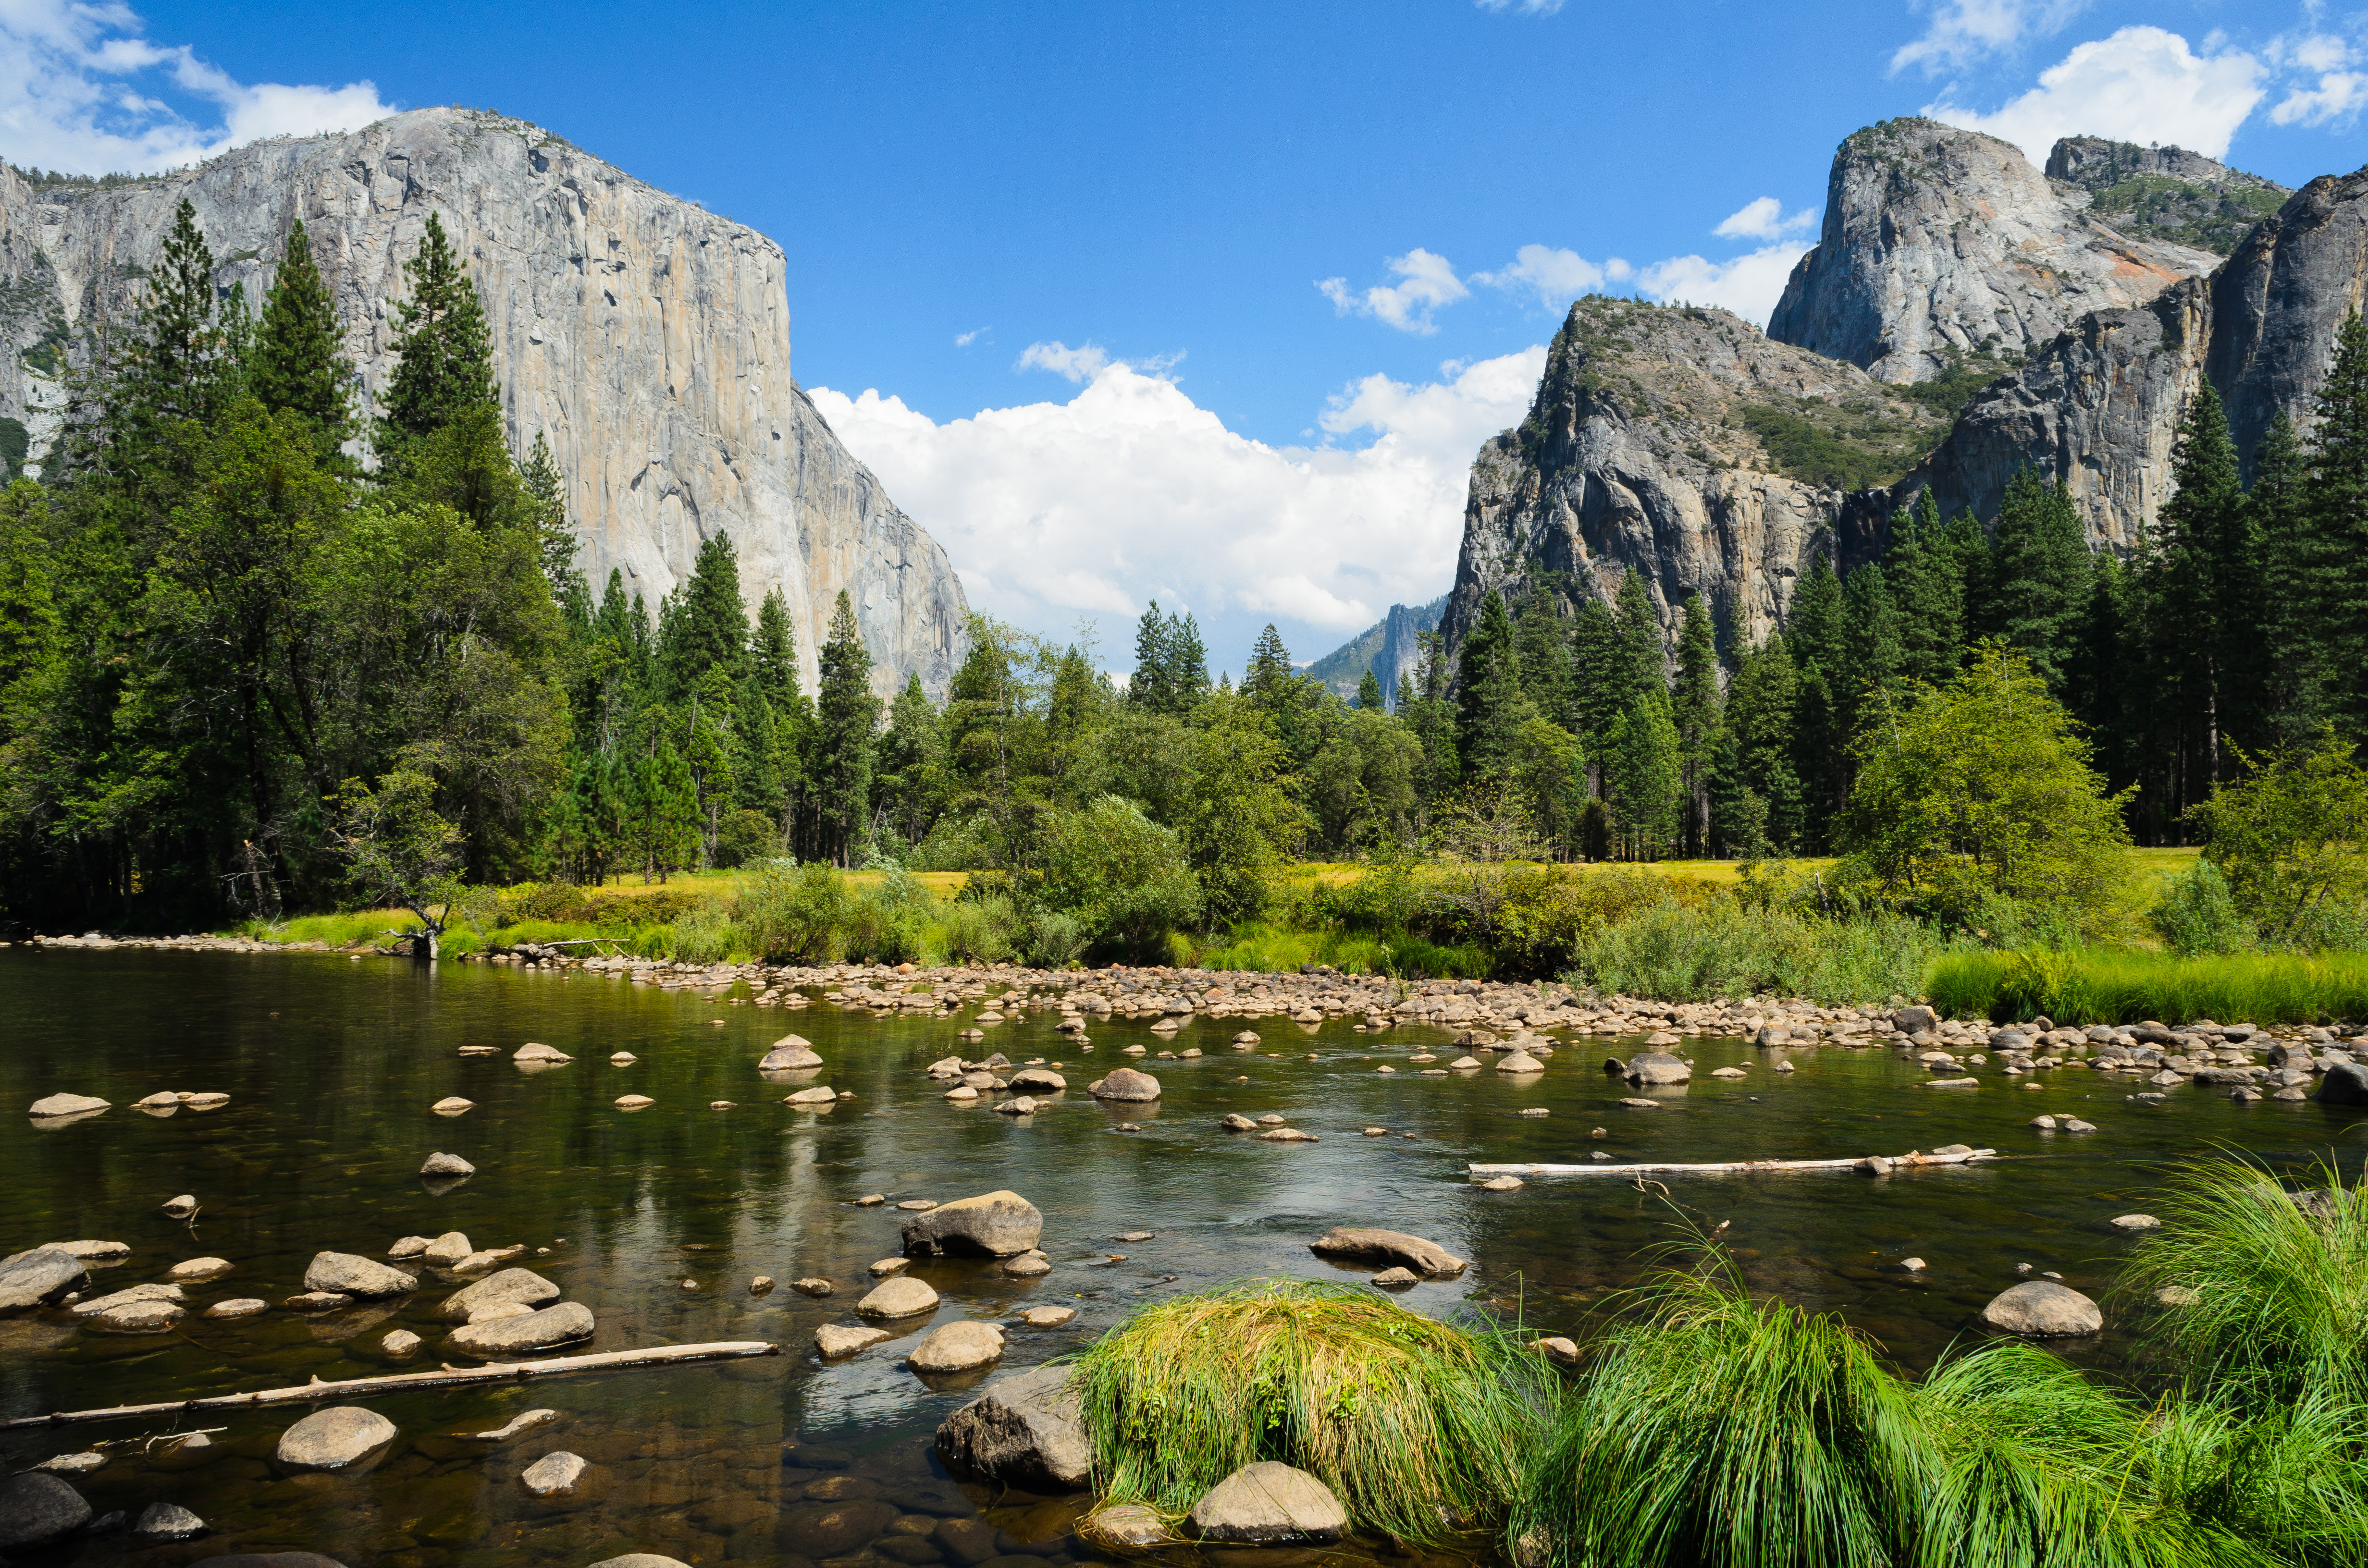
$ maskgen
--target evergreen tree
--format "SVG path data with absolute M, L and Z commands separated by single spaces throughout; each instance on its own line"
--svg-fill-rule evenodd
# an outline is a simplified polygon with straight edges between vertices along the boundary
M 2246 501 L 2248 523 L 2260 542 L 2261 577 L 2274 591 L 2264 590 L 2261 634 L 2264 659 L 2261 700 L 2269 749 L 2300 747 L 2316 732 L 2323 714 L 2310 639 L 2316 621 L 2305 589 L 2311 578 L 2310 539 L 2303 504 L 2307 473 L 2302 445 L 2283 408 L 2275 414 L 2254 451 L 2252 483 Z
M 752 671 L 769 702 L 779 708 L 796 701 L 802 693 L 794 644 L 794 633 L 784 597 L 778 586 L 768 589 L 760 604 L 751 648 Z
M 2304 538 L 2297 578 L 2281 582 L 2281 590 L 2299 595 L 2305 619 L 2300 653 L 2309 668 L 2314 699 L 2345 738 L 2357 742 L 2368 730 L 2368 326 L 2354 309 L 2339 333 L 2334 360 L 2318 397 L 2307 450 L 2307 476 L 2300 506 Z
M 1772 632 L 1763 644 L 1741 659 L 1726 697 L 1725 720 L 1734 743 L 1730 774 L 1723 786 L 1725 807 L 1713 823 L 1713 836 L 1731 852 L 1752 853 L 1762 847 L 1780 853 L 1793 853 L 1803 842 L 1804 814 L 1801 786 L 1793 767 L 1793 730 L 1799 682 L 1785 637 Z
M 691 769 L 669 739 L 660 733 L 653 749 L 638 763 L 628 801 L 629 835 L 632 850 L 641 863 L 643 881 L 664 881 L 672 871 L 692 865 L 700 846 L 700 804 Z
M 876 764 L 875 835 L 910 845 L 918 844 L 928 834 L 937 815 L 944 788 L 945 744 L 939 715 L 924 692 L 917 673 L 914 673 L 890 709 L 889 722 L 878 744 Z
M 670 595 L 661 611 L 660 657 L 673 699 L 696 689 L 709 670 L 719 669 L 735 685 L 744 671 L 747 655 L 748 627 L 734 546 L 727 532 L 720 531 L 701 542 L 691 574 Z
M 1650 693 L 1666 691 L 1666 671 L 1661 628 L 1644 579 L 1637 572 L 1625 573 L 1615 594 L 1614 608 L 1619 625 L 1623 713 Z
M 1361 677 L 1355 704 L 1360 710 L 1372 711 L 1382 710 L 1383 704 L 1380 683 L 1372 668 L 1368 667 Z
M 2044 481 L 2034 469 L 2023 468 L 2009 479 L 1989 551 L 1968 617 L 1970 633 L 1998 638 L 2024 652 L 2055 694 L 2063 692 L 2073 636 L 2090 584 L 2085 526 L 2066 492 Z
M 120 436 L 138 441 L 152 439 L 156 424 L 172 420 L 211 420 L 224 399 L 225 379 L 236 367 L 227 360 L 222 335 L 214 322 L 213 257 L 196 220 L 193 205 L 185 197 L 179 203 L 139 313 L 139 329 L 108 392 L 116 408 L 109 420 Z
M 311 430 L 324 466 L 351 467 L 340 449 L 356 433 L 350 398 L 353 369 L 342 356 L 334 304 L 318 270 L 304 226 L 299 219 L 290 227 L 282 258 L 266 295 L 245 368 L 248 390 L 269 410 L 291 412 Z
M 410 444 L 449 427 L 472 408 L 498 405 L 489 334 L 480 295 L 447 236 L 438 214 L 430 212 L 417 254 L 404 265 L 412 297 L 397 305 L 394 347 L 398 361 L 388 388 L 378 441 L 381 458 L 393 460 Z
M 588 583 L 575 562 L 577 542 L 568 517 L 564 483 L 543 432 L 538 430 L 529 456 L 520 470 L 520 479 L 530 501 L 536 522 L 542 567 L 553 596 L 572 627 L 580 635 L 588 631 L 591 608 Z
M 1827 557 L 1819 555 L 1795 589 L 1785 629 L 1784 643 L 1795 678 L 1792 720 L 1792 774 L 1798 781 L 1801 813 L 1799 846 L 1815 852 L 1827 846 L 1830 822 L 1847 800 L 1850 778 L 1848 745 L 1850 697 L 1857 678 L 1850 665 L 1848 613 L 1843 588 Z
M 1275 626 L 1268 622 L 1254 643 L 1241 687 L 1242 693 L 1273 716 L 1286 708 L 1295 695 L 1297 678 L 1287 651 Z
M 1906 682 L 1937 685 L 1951 677 L 1961 664 L 1965 644 L 1965 562 L 1941 519 L 1936 499 L 1929 489 L 1920 494 L 1912 511 L 1904 509 L 1895 516 L 1891 542 L 1884 560 L 1886 585 L 1899 615 L 1900 658 L 1899 674 Z M 1977 549 L 1980 541 L 1978 525 L 1964 518 Z
M 1648 860 L 1663 858 L 1679 838 L 1684 790 L 1680 742 L 1667 693 L 1656 686 L 1615 723 L 1607 742 L 1607 799 L 1625 858 Z
M 1416 676 L 1402 678 L 1396 715 L 1419 744 L 1422 753 L 1417 778 L 1417 798 L 1426 808 L 1442 801 L 1453 791 L 1463 777 L 1456 745 L 1457 709 L 1450 695 L 1451 686 L 1443 637 L 1437 631 L 1417 633 L 1420 658 Z
M 852 864 L 870 815 L 874 736 L 879 703 L 869 689 L 872 661 L 861 639 L 849 596 L 843 588 L 837 596 L 826 639 L 820 652 L 820 674 L 811 777 L 818 804 L 820 842 L 823 855 L 843 867 Z
M 1717 649 L 1709 609 L 1699 592 L 1688 598 L 1679 639 L 1677 674 L 1670 708 L 1679 743 L 1684 806 L 1682 835 L 1684 853 L 1691 858 L 1706 854 L 1710 833 L 1712 778 L 1720 747 L 1721 699 Z
M 1131 704 L 1158 712 L 1176 711 L 1178 695 L 1171 687 L 1171 642 L 1169 619 L 1163 616 L 1156 600 L 1152 599 L 1138 623 L 1134 667 L 1126 694 Z
M 1558 727 L 1567 728 L 1573 720 L 1576 697 L 1576 674 L 1572 660 L 1570 623 L 1559 614 L 1559 601 L 1545 592 L 1534 590 L 1527 596 L 1517 619 L 1520 685 L 1531 710 Z
M 1522 669 L 1513 623 L 1501 595 L 1492 591 L 1484 597 L 1474 628 L 1466 634 L 1458 662 L 1456 751 L 1466 780 L 1501 782 L 1515 764 L 1520 726 L 1531 713 L 1522 693 Z

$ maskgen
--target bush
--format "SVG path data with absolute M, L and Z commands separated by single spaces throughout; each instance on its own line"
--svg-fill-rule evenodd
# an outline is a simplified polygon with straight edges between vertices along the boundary
M 2249 925 L 2239 912 L 2223 874 L 2209 859 L 2200 859 L 2169 885 L 2148 914 L 2149 924 L 2173 951 L 2183 957 L 2237 952 L 2248 945 Z
M 2329 726 L 2309 750 L 2281 752 L 2261 762 L 2247 757 L 2248 776 L 2188 813 L 2207 835 L 2204 856 L 2226 875 L 2232 898 L 2267 940 L 2291 944 L 2301 927 L 2325 909 L 2358 905 L 2368 893 L 2368 774 Z
M 1754 910 L 1738 900 L 1720 897 L 1689 909 L 1671 901 L 1642 910 L 1621 921 L 1598 925 L 1576 947 L 1565 980 L 1600 990 L 1674 1001 L 1774 993 L 1805 996 L 1823 1003 L 1861 1003 L 1921 993 L 1927 969 L 1948 944 L 1931 928 L 1905 916 L 1881 913 L 1839 918 L 1807 915 L 1779 908 Z
M 776 860 L 766 865 L 741 889 L 734 904 L 734 919 L 749 951 L 768 962 L 836 962 L 845 952 L 845 937 L 852 914 L 852 897 L 844 875 L 825 863 L 793 864 Z
M 708 903 L 678 916 L 670 923 L 670 956 L 677 960 L 698 963 L 720 962 L 734 955 L 741 936 L 729 914 L 718 903 Z
M 760 812 L 744 808 L 725 814 L 718 827 L 713 859 L 715 866 L 724 869 L 735 869 L 780 853 L 780 836 L 772 823 Z
M 1068 916 L 1089 940 L 1111 951 L 1165 963 L 1168 934 L 1196 923 L 1201 911 L 1201 892 L 1177 835 L 1149 821 L 1131 801 L 1104 795 L 1084 809 L 1054 812 L 1045 835 L 1042 898 L 1050 909 Z
M 968 891 L 942 912 L 942 932 L 950 957 L 957 961 L 990 964 L 1010 960 L 1019 950 L 1027 933 L 1026 922 L 1019 915 L 1009 896 L 998 892 L 973 897 Z

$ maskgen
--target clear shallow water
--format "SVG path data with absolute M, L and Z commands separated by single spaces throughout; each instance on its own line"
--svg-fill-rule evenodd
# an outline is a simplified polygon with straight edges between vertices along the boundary
M 1752 1286 L 1845 1314 L 1911 1369 L 1980 1334 L 1974 1314 L 2027 1263 L 2103 1295 L 2130 1244 L 2110 1219 L 2148 1208 L 2176 1156 L 2238 1146 L 2297 1170 L 2338 1149 L 2352 1171 L 2362 1139 L 2344 1112 L 2180 1089 L 2159 1108 L 2125 1100 L 2145 1084 L 2075 1069 L 2037 1075 L 2044 1089 L 1926 1090 L 1923 1071 L 1888 1051 L 1794 1051 L 1791 1075 L 1743 1041 L 1695 1041 L 1696 1080 L 1646 1112 L 1615 1107 L 1632 1090 L 1600 1069 L 1634 1042 L 1572 1040 L 1540 1078 L 1424 1077 L 1403 1058 L 1446 1034 L 1262 1021 L 1257 1054 L 1225 1049 L 1238 1020 L 1194 1022 L 1167 1042 L 1136 1024 L 1101 1023 L 1086 1055 L 1042 1014 L 962 1046 L 951 1023 L 757 1007 L 590 976 L 322 957 L 0 950 L 0 1101 L 69 1090 L 113 1100 L 106 1115 L 51 1131 L 0 1119 L 0 1249 L 85 1236 L 129 1242 L 130 1260 L 93 1270 L 93 1293 L 157 1278 L 176 1260 L 218 1255 L 236 1271 L 189 1291 L 192 1305 L 257 1295 L 276 1310 L 240 1323 L 189 1318 L 165 1336 L 97 1336 L 55 1312 L 0 1320 L 0 1417 L 199 1395 L 432 1366 L 448 1276 L 401 1302 L 312 1318 L 277 1310 L 320 1249 L 381 1256 L 398 1235 L 463 1230 L 478 1246 L 551 1247 L 522 1259 L 597 1314 L 596 1351 L 711 1339 L 769 1338 L 786 1353 L 760 1360 L 370 1400 L 404 1435 L 369 1475 L 279 1478 L 268 1457 L 301 1405 L 182 1423 L 223 1427 L 203 1464 L 123 1444 L 175 1424 L 122 1422 L 0 1437 L 9 1469 L 113 1439 L 109 1467 L 75 1482 L 100 1511 L 177 1501 L 216 1528 L 205 1542 L 138 1548 L 120 1534 L 82 1540 L 27 1561 L 175 1565 L 225 1550 L 319 1550 L 353 1565 L 580 1564 L 636 1549 L 706 1562 L 962 1562 L 1018 1554 L 1040 1568 L 1092 1558 L 1067 1534 L 1072 1506 L 952 1485 L 926 1454 L 928 1434 L 983 1378 L 927 1385 L 900 1358 L 933 1324 L 1064 1302 L 1081 1316 L 1059 1331 L 1012 1326 L 1005 1369 L 1075 1349 L 1144 1300 L 1258 1273 L 1360 1279 L 1305 1251 L 1333 1223 L 1376 1223 L 1429 1236 L 1474 1262 L 1463 1279 L 1419 1284 L 1402 1299 L 1442 1315 L 1470 1301 L 1518 1302 L 1532 1328 L 1569 1333 L 1607 1293 L 1638 1281 L 1679 1220 L 1716 1224 Z M 815 1326 L 853 1319 L 870 1262 L 899 1252 L 897 1211 L 848 1206 L 861 1194 L 946 1199 L 1010 1187 L 1043 1209 L 1051 1275 L 1018 1283 L 985 1261 L 916 1263 L 945 1301 L 852 1361 L 824 1367 L 811 1349 Z M 1731 1160 L 1896 1153 L 1963 1141 L 2014 1158 L 1875 1181 L 1848 1174 L 1668 1179 L 1668 1198 L 1604 1178 L 1537 1178 L 1512 1194 L 1473 1189 L 1467 1161 Z M 994 1051 L 1062 1061 L 1073 1089 L 1032 1119 L 950 1105 L 919 1070 L 940 1055 Z M 858 1096 L 826 1113 L 790 1109 L 753 1064 L 774 1039 L 795 1030 L 827 1059 L 819 1081 Z M 1158 1106 L 1101 1108 L 1082 1093 L 1129 1042 L 1211 1055 L 1140 1062 L 1163 1082 Z M 561 1448 L 598 1466 L 592 1499 L 557 1511 L 527 1498 L 517 1472 Z M 2108 1300 L 2109 1332 L 2063 1353 L 2102 1372 L 2140 1374 L 2126 1309 Z M 1218 1129 L 1225 1112 L 1281 1113 L 1322 1142 L 1275 1145 Z M 491 1455 L 449 1435 L 489 1429 L 534 1406 L 564 1419 Z M 152 1119 L 129 1104 L 159 1089 L 229 1092 L 228 1108 Z M 439 1195 L 415 1175 L 434 1149 L 468 1157 L 480 1174 Z M 2042 1109 L 2086 1116 L 2096 1135 L 2041 1135 L 2023 1125 Z M 530 1039 L 578 1060 L 529 1074 L 507 1056 Z M 411 1363 L 389 1363 L 375 1347 L 396 1326 L 429 1341 Z M 157 1205 L 185 1191 L 204 1204 L 193 1225 L 165 1220 Z M 833 1278 L 841 1293 L 818 1301 L 785 1288 L 808 1274 Z M 477 1102 L 459 1119 L 427 1110 L 448 1094 Z M 632 1092 L 658 1103 L 628 1114 L 610 1102 Z M 1750 1065 L 1741 1083 L 1706 1076 L 1726 1063 Z M 757 1273 L 783 1288 L 751 1298 Z

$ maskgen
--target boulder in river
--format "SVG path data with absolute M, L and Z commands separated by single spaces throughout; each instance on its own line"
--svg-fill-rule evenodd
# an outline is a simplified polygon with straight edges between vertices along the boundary
M 471 1284 L 453 1293 L 436 1308 L 436 1315 L 445 1322 L 466 1323 L 474 1309 L 498 1301 L 518 1301 L 534 1308 L 556 1301 L 561 1293 L 558 1287 L 529 1268 L 509 1267 Z
M 934 1439 L 937 1452 L 951 1471 L 959 1475 L 985 1477 L 1030 1491 L 1055 1494 L 1083 1490 L 1090 1481 L 1092 1451 L 1083 1428 L 1078 1396 L 1067 1388 L 1070 1368 L 1044 1366 L 1000 1378 L 940 1424 Z
M 1526 1074 L 1543 1073 L 1544 1065 L 1525 1051 L 1516 1050 L 1499 1059 L 1496 1065 L 1497 1073 L 1510 1074 Z
M 215 1320 L 227 1320 L 259 1315 L 268 1311 L 268 1303 L 263 1300 L 252 1298 L 235 1298 L 218 1301 L 206 1309 L 202 1314 L 206 1318 Z
M 553 1500 L 573 1495 L 591 1467 L 581 1457 L 564 1450 L 558 1450 L 542 1456 L 520 1472 L 520 1483 L 529 1495 L 541 1500 Z
M 1370 1227 L 1335 1227 L 1311 1244 L 1311 1250 L 1323 1256 L 1348 1261 L 1401 1264 L 1429 1277 L 1460 1276 L 1468 1264 L 1434 1243 L 1409 1234 Z
M 806 1107 L 819 1107 L 831 1105 L 839 1097 L 835 1090 L 826 1086 L 816 1086 L 799 1090 L 784 1097 L 783 1103 L 791 1106 Z
M 433 1113 L 448 1117 L 454 1117 L 464 1114 L 473 1108 L 474 1102 L 457 1096 L 448 1096 L 434 1103 L 430 1108 Z
M 475 1249 L 465 1233 L 454 1231 L 445 1233 L 433 1239 L 416 1254 L 429 1264 L 448 1267 L 469 1256 Z
M 1061 1074 L 1043 1067 L 1031 1067 L 1014 1074 L 1008 1082 L 1012 1089 L 1042 1092 L 1058 1092 L 1066 1088 L 1065 1079 Z
M 889 1320 L 916 1316 L 934 1311 L 939 1301 L 938 1292 L 926 1282 L 909 1276 L 899 1276 L 886 1280 L 858 1301 L 855 1309 L 859 1315 L 871 1319 Z
M 444 1342 L 453 1351 L 484 1359 L 502 1359 L 588 1337 L 595 1330 L 593 1312 L 578 1302 L 562 1301 L 546 1308 L 490 1322 L 472 1322 L 454 1330 Z
M 345 1471 L 383 1450 L 399 1435 L 393 1423 L 379 1413 L 360 1406 L 334 1406 L 305 1416 L 282 1434 L 275 1450 L 275 1460 L 285 1470 L 304 1471 Z
M 1337 1540 L 1348 1528 L 1345 1510 L 1328 1486 L 1313 1474 L 1276 1461 L 1265 1460 L 1250 1464 L 1226 1477 L 1193 1506 L 1188 1517 L 1188 1532 L 1204 1541 L 1259 1546 L 1320 1545 Z
M 817 1349 L 826 1360 L 851 1355 L 891 1337 L 887 1331 L 876 1328 L 825 1324 L 816 1329 L 815 1339 Z
M 116 1302 L 84 1317 L 85 1327 L 93 1333 L 139 1335 L 167 1333 L 187 1315 L 186 1308 L 174 1300 L 144 1299 Z
M 1003 1330 L 996 1324 L 971 1321 L 946 1324 L 933 1330 L 910 1354 L 907 1361 L 916 1371 L 927 1374 L 950 1374 L 973 1370 L 1001 1359 L 1005 1347 Z
M 418 1174 L 424 1177 L 436 1178 L 466 1177 L 476 1173 L 473 1165 L 461 1156 L 441 1151 L 431 1153 L 423 1164 Z
M 541 1062 L 555 1064 L 572 1062 L 574 1058 L 546 1044 L 530 1041 L 521 1046 L 513 1055 L 513 1061 L 519 1062 Z
M 81 1260 L 64 1250 L 47 1246 L 34 1248 L 0 1259 L 0 1311 L 16 1311 L 51 1303 L 89 1285 L 89 1273 Z
M 316 1254 L 304 1273 L 304 1283 L 308 1290 L 336 1293 L 363 1298 L 381 1298 L 404 1294 L 417 1288 L 415 1277 L 401 1270 L 359 1256 L 325 1251 Z
M 406 1358 L 418 1350 L 423 1343 L 420 1336 L 406 1330 L 397 1329 L 389 1333 L 381 1342 L 381 1352 L 393 1358 Z
M 2086 1335 L 2102 1331 L 2102 1313 L 2093 1300 L 2055 1281 L 2033 1279 L 2016 1285 L 1992 1300 L 1981 1312 L 1983 1323 L 2001 1332 L 2037 1337 Z
M 809 1070 L 825 1066 L 824 1059 L 812 1049 L 810 1042 L 792 1033 L 777 1041 L 757 1064 L 761 1072 Z
M 1088 1544 L 1115 1554 L 1135 1555 L 1179 1543 L 1157 1512 L 1144 1505 L 1112 1505 L 1100 1507 L 1076 1526 L 1077 1535 Z
M 2321 1104 L 2349 1108 L 2368 1106 L 2368 1065 L 2338 1059 L 2325 1073 L 2317 1098 Z
M 85 1115 L 110 1108 L 110 1102 L 93 1096 L 70 1093 L 56 1093 L 33 1102 L 28 1114 L 36 1118 L 46 1118 Z
M 233 1271 L 233 1266 L 223 1258 L 208 1256 L 181 1261 L 167 1270 L 166 1280 L 177 1283 L 201 1283 L 220 1278 Z
M 82 1528 L 91 1518 L 92 1509 L 74 1488 L 53 1474 L 30 1471 L 0 1480 L 0 1551 L 36 1547 L 60 1539 Z
M 1653 1051 L 1641 1053 L 1627 1060 L 1624 1076 L 1634 1085 L 1669 1085 L 1688 1082 L 1691 1075 L 1691 1068 L 1684 1060 L 1666 1051 Z
M 150 1503 L 141 1513 L 131 1528 L 131 1539 L 144 1543 L 190 1540 L 205 1534 L 209 1528 L 200 1517 L 179 1505 L 161 1501 Z
M 199 1211 L 200 1205 L 192 1194 L 176 1195 L 159 1207 L 167 1217 L 179 1220 L 186 1220 L 192 1217 Z
M 1136 1103 L 1156 1101 L 1160 1096 L 1160 1085 L 1156 1078 L 1134 1069 L 1121 1067 L 1089 1086 L 1089 1092 L 1096 1099 L 1119 1102 Z

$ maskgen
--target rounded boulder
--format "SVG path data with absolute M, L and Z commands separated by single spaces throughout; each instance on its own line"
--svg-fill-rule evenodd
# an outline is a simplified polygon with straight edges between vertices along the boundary
M 2035 1337 L 2078 1336 L 2100 1333 L 2104 1320 L 2097 1303 L 2081 1293 L 2050 1280 L 2027 1280 L 2002 1292 L 1984 1308 L 1980 1316 L 1987 1325 L 2000 1332 Z
M 275 1450 L 275 1460 L 285 1469 L 302 1471 L 331 1471 L 346 1470 L 367 1460 L 391 1444 L 398 1435 L 394 1424 L 379 1413 L 359 1406 L 339 1406 L 322 1410 L 304 1417 L 283 1433 Z
M 1133 1069 L 1121 1067 L 1089 1087 L 1089 1091 L 1096 1099 L 1129 1103 L 1153 1102 L 1160 1098 L 1160 1085 L 1156 1077 Z
M 1043 1216 L 1036 1206 L 1014 1191 L 1000 1190 L 945 1202 L 905 1221 L 902 1231 L 904 1252 L 909 1256 L 958 1256 L 1011 1257 L 1036 1248 L 1042 1237 Z
M 1190 1533 L 1204 1541 L 1265 1546 L 1326 1544 L 1338 1540 L 1347 1529 L 1347 1514 L 1335 1494 L 1318 1477 L 1290 1466 L 1270 1460 L 1255 1462 L 1229 1475 L 1195 1504 L 1187 1518 Z

